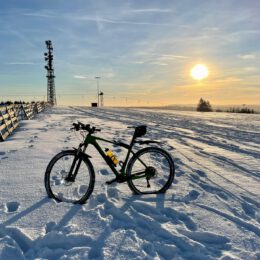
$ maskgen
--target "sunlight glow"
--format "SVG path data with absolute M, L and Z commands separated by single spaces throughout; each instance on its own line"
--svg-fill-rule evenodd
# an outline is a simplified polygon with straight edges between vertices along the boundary
M 205 65 L 201 64 L 198 64 L 192 68 L 191 72 L 191 76 L 196 80 L 201 80 L 207 77 L 209 73 L 207 67 Z

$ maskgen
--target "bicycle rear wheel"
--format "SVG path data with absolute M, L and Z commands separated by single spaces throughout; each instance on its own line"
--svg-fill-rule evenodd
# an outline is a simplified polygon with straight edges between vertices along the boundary
M 59 153 L 52 159 L 47 167 L 45 174 L 45 186 L 48 196 L 60 202 L 66 202 L 83 204 L 88 198 L 91 194 L 93 190 L 95 181 L 95 176 L 93 167 L 90 161 L 86 156 L 78 155 L 74 169 L 74 172 L 78 165 L 75 181 L 68 181 L 67 178 L 76 155 L 76 150 L 67 150 Z
M 174 179 L 175 172 L 174 163 L 171 156 L 164 150 L 158 147 L 148 147 L 138 151 L 130 160 L 126 172 L 127 176 L 132 177 L 128 181 L 128 185 L 131 190 L 136 194 L 145 194 L 164 193 L 169 188 L 172 183 Z M 138 178 L 138 174 L 142 175 L 142 178 Z

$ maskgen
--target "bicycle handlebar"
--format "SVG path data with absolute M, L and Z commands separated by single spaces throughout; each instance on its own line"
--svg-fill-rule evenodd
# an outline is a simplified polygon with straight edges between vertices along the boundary
M 82 130 L 87 131 L 91 134 L 95 133 L 96 132 L 101 132 L 101 129 L 99 129 L 95 127 L 90 127 L 90 124 L 84 124 L 80 122 L 76 123 L 73 123 L 73 127 L 70 129 L 77 131 L 78 131 Z

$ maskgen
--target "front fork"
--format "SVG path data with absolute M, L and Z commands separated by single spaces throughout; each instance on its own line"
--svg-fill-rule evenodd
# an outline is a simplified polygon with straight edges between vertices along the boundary
M 87 147 L 88 146 L 83 143 L 81 143 L 78 148 L 76 154 L 74 158 L 68 175 L 65 179 L 66 181 L 70 182 L 74 182 L 76 177 L 82 161 L 82 156 L 80 156 L 80 153 L 85 153 Z M 83 150 L 82 148 L 83 146 Z

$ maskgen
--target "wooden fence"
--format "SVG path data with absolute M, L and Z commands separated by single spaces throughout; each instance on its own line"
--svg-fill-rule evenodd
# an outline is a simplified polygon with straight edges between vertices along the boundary
M 46 108 L 47 104 L 48 103 L 42 102 L 36 102 L 38 103 L 23 104 L 4 106 L 0 107 L 0 140 L 3 141 L 19 126 L 19 121 L 24 120 L 32 119 L 35 115 L 41 112 Z

